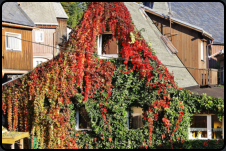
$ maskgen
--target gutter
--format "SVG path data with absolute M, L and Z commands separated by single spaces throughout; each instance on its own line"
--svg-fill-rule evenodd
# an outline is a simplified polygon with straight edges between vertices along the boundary
M 39 29 L 41 28 L 29 26 L 17 24 L 10 23 L 4 22 L 2 22 L 2 25 L 16 27 L 21 28 L 34 29 Z

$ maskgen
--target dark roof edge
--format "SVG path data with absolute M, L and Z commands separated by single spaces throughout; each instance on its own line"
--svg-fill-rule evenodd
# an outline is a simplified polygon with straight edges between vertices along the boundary
M 213 40 L 213 45 L 224 45 L 224 43 L 220 42 L 214 42 Z

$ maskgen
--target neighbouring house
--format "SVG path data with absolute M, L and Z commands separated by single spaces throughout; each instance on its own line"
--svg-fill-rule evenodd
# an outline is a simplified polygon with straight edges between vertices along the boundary
M 220 69 L 219 76 L 220 74 L 219 78 L 220 76 L 220 80 L 219 84 L 224 84 L 224 50 L 220 50 L 220 51 L 214 54 L 213 57 L 215 57 L 220 64 Z
M 12 80 L 23 74 L 27 73 L 33 69 L 33 57 L 32 36 L 32 31 L 34 30 L 38 30 L 34 23 L 29 17 L 20 7 L 17 2 L 5 2 L 2 6 L 2 83 L 4 83 L 10 80 Z
M 171 17 L 171 24 L 170 21 L 170 17 L 166 15 L 168 14 L 169 10 L 166 6 L 168 6 L 166 2 L 151 2 L 148 5 L 153 7 L 153 9 L 136 3 L 125 3 L 138 30 L 145 28 L 146 32 L 142 33 L 143 36 L 147 42 L 151 41 L 153 49 L 157 51 L 156 55 L 160 59 L 162 63 L 166 65 L 168 69 L 174 72 L 175 80 L 178 84 L 180 86 L 186 89 L 193 89 L 197 88 L 197 84 L 200 86 L 208 84 L 217 84 L 217 70 L 213 69 L 209 70 L 206 74 L 205 69 L 208 69 L 208 54 L 207 45 L 212 44 L 213 36 L 206 32 L 204 29 L 173 17 Z M 224 138 L 224 121 L 220 122 L 218 120 L 214 114 L 204 112 L 193 116 L 193 125 L 189 129 L 189 139 L 195 139 L 199 130 L 203 131 L 203 132 L 199 139 L 209 139 Z M 210 81 L 205 81 L 208 72 L 208 76 L 212 76 Z M 179 77 L 184 80 L 177 80 Z M 187 70 L 182 67 L 188 67 Z M 197 127 L 202 127 L 201 129 Z M 142 17 L 140 14 L 141 11 Z M 141 10 L 140 12 L 137 10 Z
M 209 58 L 210 55 L 215 53 L 222 49 L 223 49 L 224 37 L 224 7 L 222 3 L 218 2 L 165 2 L 154 2 L 153 8 L 147 7 L 144 8 L 148 15 L 153 21 L 158 28 L 161 33 L 169 39 L 178 51 L 176 54 L 179 58 L 182 63 L 183 63 L 199 85 L 199 86 L 212 85 L 217 84 L 217 70 L 209 68 L 213 68 L 215 66 Z
M 15 92 L 19 90 L 18 100 L 26 98 L 23 103 L 29 102 L 23 109 L 27 108 L 28 112 L 34 113 L 34 117 L 32 116 L 27 117 L 24 111 L 25 121 L 29 118 L 32 127 L 27 126 L 27 131 L 30 130 L 32 138 L 36 136 L 40 147 L 51 145 L 58 148 L 63 147 L 64 140 L 68 146 L 67 139 L 69 137 L 62 134 L 65 130 L 67 135 L 73 133 L 76 139 L 74 143 L 78 143 L 80 148 L 135 148 L 148 147 L 155 143 L 158 145 L 169 141 L 169 137 L 176 139 L 176 135 L 185 138 L 189 135 L 188 139 L 220 139 L 224 138 L 224 116 L 220 122 L 216 113 L 223 114 L 223 99 L 207 97 L 196 96 L 175 86 L 174 81 L 178 83 L 179 87 L 183 88 L 197 86 L 198 84 L 192 74 L 188 71 L 175 53 L 180 51 L 172 43 L 169 39 L 162 34 L 145 12 L 140 5 L 133 3 L 124 3 L 120 2 L 104 3 L 93 2 L 85 13 L 82 21 L 78 28 L 72 30 L 71 36 L 65 46 L 65 53 L 61 52 L 58 56 L 34 69 L 33 72 L 14 82 L 20 88 L 13 88 L 12 94 L 8 94 L 7 89 L 10 85 L 3 85 L 3 108 L 10 104 L 7 97 L 14 97 Z M 130 56 L 129 64 L 133 71 L 127 73 L 126 62 L 126 55 Z M 70 120 L 76 130 L 72 132 L 67 131 Z M 180 124 L 180 120 L 184 121 L 179 131 L 173 135 L 177 131 L 176 122 Z M 214 107 L 210 109 L 202 102 L 206 101 Z M 197 114 L 192 117 L 191 123 L 189 123 L 190 118 L 189 114 Z M 202 38 L 212 38 L 211 36 L 204 34 Z M 68 51 L 69 48 L 77 48 L 76 51 Z M 169 74 L 168 70 L 174 73 L 174 77 Z M 22 83 L 30 83 L 24 88 Z M 169 133 L 169 125 L 174 126 L 171 130 Z M 113 38 L 114 28 L 117 36 Z M 142 36 L 139 36 L 138 32 L 132 30 L 139 30 Z M 13 110 L 14 114 L 21 109 Z M 43 91 L 37 91 L 40 87 Z M 50 133 L 43 133 L 47 130 Z M 50 138 L 47 141 L 43 138 Z M 23 128 L 23 124 L 18 125 Z M 222 104 L 217 106 L 220 101 Z M 73 111 L 70 115 L 69 110 Z M 201 37 L 197 37 L 198 41 Z
M 174 73 L 175 81 L 178 85 L 178 86 L 182 88 L 192 87 L 196 87 L 199 85 L 198 84 L 191 74 L 185 67 L 185 66 L 180 60 L 177 55 L 176 55 L 172 53 L 177 51 L 170 41 L 161 39 L 162 35 L 161 32 L 159 32 L 158 28 L 154 25 L 152 20 L 147 16 L 145 12 L 145 11 L 140 7 L 144 5 L 140 5 L 136 3 L 125 3 L 125 4 L 130 12 L 133 21 L 137 29 L 140 30 L 142 35 L 146 41 L 147 42 L 151 42 L 153 48 L 156 52 L 156 55 L 163 64 L 167 67 L 169 71 Z M 142 29 L 146 30 L 142 32 Z
M 44 62 L 51 59 L 59 53 L 60 48 L 67 40 L 67 19 L 68 17 L 65 12 L 60 2 L 17 2 L 19 3 L 21 8 L 24 10 L 39 29 L 33 30 L 32 33 L 32 38 L 35 43 L 33 43 L 33 67 L 35 67 L 42 62 Z

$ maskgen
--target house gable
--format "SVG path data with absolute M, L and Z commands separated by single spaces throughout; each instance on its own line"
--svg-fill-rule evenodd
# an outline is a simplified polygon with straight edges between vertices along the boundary
M 151 147 L 161 138 L 166 142 L 173 139 L 178 139 L 176 134 L 178 127 L 182 131 L 181 135 L 183 140 L 187 137 L 187 127 L 189 124 L 187 119 L 182 117 L 190 115 L 188 112 L 193 110 L 195 105 L 200 108 L 199 98 L 193 99 L 197 102 L 193 102 L 186 106 L 182 103 L 192 99 L 190 92 L 179 89 L 174 82 L 174 78 L 157 57 L 151 47 L 145 41 L 139 32 L 134 30 L 134 26 L 130 18 L 130 14 L 126 6 L 122 3 L 113 2 L 111 3 L 102 3 L 93 2 L 89 6 L 85 13 L 82 23 L 72 30 L 71 35 L 64 51 L 51 60 L 38 66 L 32 72 L 13 82 L 2 86 L 2 98 L 4 113 L 8 108 L 9 114 L 9 130 L 20 128 L 30 132 L 31 138 L 37 137 L 37 146 L 41 148 L 130 148 Z M 96 58 L 95 40 L 98 35 L 105 32 L 108 27 L 115 38 L 119 39 L 121 44 L 121 59 L 113 60 L 104 60 Z M 144 129 L 136 132 L 129 130 L 126 124 L 128 117 L 126 117 L 126 108 L 131 106 L 131 102 L 137 102 L 144 108 Z M 91 115 L 91 133 L 84 131 L 80 132 L 74 129 L 77 122 L 73 110 L 81 108 L 84 104 L 86 111 L 85 115 Z M 16 121 L 21 118 L 18 114 L 21 110 L 26 112 L 20 112 L 24 115 L 24 119 L 21 123 Z M 212 102 L 213 110 L 216 110 L 216 104 Z M 14 115 L 13 123 L 11 119 L 11 113 Z M 203 100 L 209 101 L 209 98 L 203 97 Z M 15 104 L 12 111 L 12 100 Z M 179 126 L 182 120 L 185 124 Z M 10 92 L 7 90 L 11 86 L 12 88 Z M 81 143 L 77 144 L 78 138 Z M 155 144 L 159 146 L 159 141 Z M 223 115 L 221 110 L 218 112 Z M 48 142 L 44 141 L 46 137 Z M 24 107 L 21 109 L 20 104 Z
M 35 24 L 34 23 L 23 10 L 22 10 L 17 2 L 5 2 L 2 6 L 2 20 L 3 22 L 15 24 L 24 25 L 24 27 L 28 26 L 29 27 L 35 27 Z

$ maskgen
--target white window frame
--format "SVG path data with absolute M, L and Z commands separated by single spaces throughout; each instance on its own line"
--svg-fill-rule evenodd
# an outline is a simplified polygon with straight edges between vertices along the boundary
M 35 42 L 44 42 L 44 31 L 35 31 Z M 40 34 L 42 34 L 42 39 L 40 39 Z
M 80 129 L 79 126 L 79 109 L 77 109 L 76 112 L 76 123 L 75 127 L 77 131 L 91 131 L 91 129 Z
M 204 43 L 205 42 L 201 41 L 201 60 L 204 61 Z
M 22 43 L 20 39 L 21 39 L 21 34 L 17 33 L 7 32 L 5 32 L 5 36 L 6 34 L 5 39 L 6 50 L 18 51 L 22 51 L 22 44 L 20 43 Z M 20 38 L 17 40 L 19 41 L 18 44 L 19 44 L 19 48 L 17 49 L 8 47 L 7 42 L 7 38 L 8 36 L 7 35 L 9 34 L 9 37 L 16 36 L 14 37 L 18 37 L 14 39 Z
M 98 46 L 98 55 L 100 59 L 105 59 L 118 58 L 118 44 L 117 47 L 117 54 L 103 54 L 102 56 L 102 35 L 98 35 L 98 42 L 97 40 Z M 110 34 L 108 33 L 103 33 L 106 34 Z
M 212 140 L 216 140 L 217 139 L 212 139 L 212 123 L 211 125 L 212 120 L 211 115 L 215 115 L 213 114 L 197 114 L 192 116 L 207 116 L 207 138 L 201 138 L 203 137 L 197 139 L 204 140 L 208 140 L 208 139 Z M 192 134 L 190 131 L 190 126 L 188 129 L 189 139 L 191 140 L 195 140 L 198 138 L 194 138 L 193 139 Z M 222 136 L 223 134 L 222 138 L 224 139 L 224 118 L 222 118 Z

